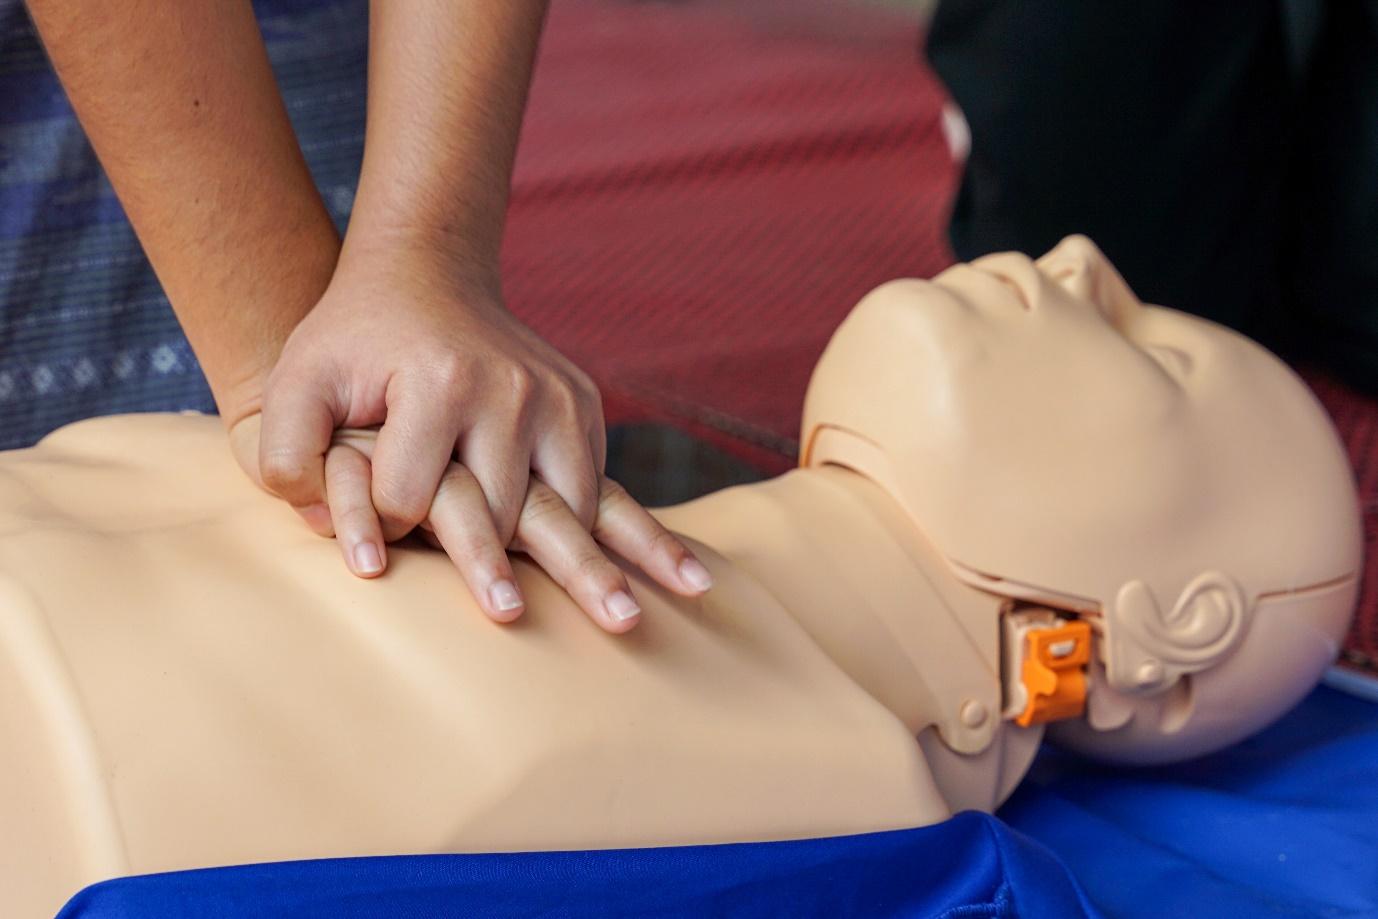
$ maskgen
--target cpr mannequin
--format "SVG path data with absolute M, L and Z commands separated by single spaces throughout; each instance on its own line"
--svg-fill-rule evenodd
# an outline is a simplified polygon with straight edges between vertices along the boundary
M 1092 244 L 1074 236 L 1036 263 L 1008 254 L 873 291 L 841 327 L 816 369 L 806 404 L 801 470 L 658 512 L 711 569 L 717 586 L 697 601 L 674 596 L 628 570 L 645 614 L 627 636 L 603 634 L 532 564 L 516 561 L 528 614 L 509 628 L 483 617 L 442 553 L 398 548 L 385 578 L 359 582 L 341 568 L 335 546 L 308 533 L 285 505 L 256 491 L 233 464 L 215 419 L 138 415 L 81 422 L 0 460 L 0 915 L 50 915 L 79 887 L 110 876 L 239 863 L 355 855 L 668 845 L 836 835 L 934 823 L 963 808 L 993 809 L 1017 785 L 1049 723 L 1062 743 L 1111 759 L 1156 763 L 1203 753 L 1242 738 L 1291 707 L 1333 658 L 1354 601 L 1360 529 L 1348 466 L 1326 418 L 1297 378 L 1258 346 L 1207 322 L 1139 303 Z

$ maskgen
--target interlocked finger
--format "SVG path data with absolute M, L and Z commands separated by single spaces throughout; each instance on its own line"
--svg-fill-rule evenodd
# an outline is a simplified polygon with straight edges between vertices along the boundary
M 585 527 L 555 491 L 538 477 L 532 476 L 513 546 L 529 554 L 579 605 L 591 618 L 607 631 L 619 633 L 631 629 L 639 619 L 641 610 L 621 569 L 610 561 Z
M 522 615 L 524 604 L 509 559 L 495 527 L 488 500 L 473 473 L 461 463 L 450 463 L 442 475 L 427 520 L 428 528 L 456 566 L 480 605 L 490 617 L 500 622 L 509 622 Z

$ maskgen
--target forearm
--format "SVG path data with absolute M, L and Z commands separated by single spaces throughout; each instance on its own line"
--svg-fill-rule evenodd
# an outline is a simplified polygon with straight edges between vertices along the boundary
M 364 166 L 345 250 L 370 245 L 379 238 L 404 239 L 409 245 L 433 247 L 462 270 L 495 273 L 520 124 L 546 4 L 545 0 L 373 0 L 371 5 L 368 119 Z
M 338 256 L 339 240 L 306 168 L 275 83 L 249 2 L 237 0 L 132 0 L 116 3 L 29 0 L 30 11 L 70 98 L 196 352 L 228 425 L 258 408 L 262 384 L 287 336 L 325 290 Z

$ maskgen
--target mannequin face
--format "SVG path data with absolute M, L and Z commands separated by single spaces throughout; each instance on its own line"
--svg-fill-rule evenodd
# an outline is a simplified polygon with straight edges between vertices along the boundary
M 918 387 L 928 397 L 915 400 L 916 423 L 935 449 L 976 459 L 982 466 L 981 484 L 1037 469 L 1044 481 L 1021 480 L 1014 487 L 1083 488 L 1100 484 L 1113 488 L 1159 476 L 1164 458 L 1194 464 L 1207 449 L 1191 450 L 1183 424 L 1201 412 L 1198 402 L 1211 398 L 1214 389 L 1197 384 L 1199 375 L 1214 373 L 1212 332 L 1185 315 L 1141 305 L 1114 274 L 1104 274 L 1094 251 L 1067 245 L 1036 263 L 1021 255 L 1001 254 L 954 267 L 914 293 L 914 311 L 921 324 Z M 1063 510 L 1075 512 L 1085 492 L 1065 495 Z M 1027 458 L 1025 463 L 1009 464 L 1011 454 Z M 1037 404 L 1030 405 L 1029 392 L 1038 392 Z
M 1230 330 L 1186 314 L 1142 304 L 1091 242 L 1072 236 L 1038 261 L 1006 253 L 955 266 L 932 280 L 894 282 L 870 294 L 842 327 L 818 367 L 806 407 L 806 430 L 826 425 L 854 432 L 880 446 L 893 470 L 894 490 L 938 548 L 961 569 L 1084 600 L 1088 607 L 1104 606 L 1131 579 L 1145 580 L 1165 607 L 1205 568 L 1224 569 L 1251 596 L 1328 581 L 1352 573 L 1356 562 L 1346 529 L 1354 510 L 1348 469 L 1325 415 L 1295 375 L 1265 350 Z
M 1350 608 L 1345 589 L 1297 619 L 1287 639 L 1249 645 L 1263 650 L 1241 653 L 1256 616 L 1271 615 L 1310 588 L 1352 580 L 1360 559 L 1357 505 L 1348 464 L 1328 419 L 1303 384 L 1275 357 L 1242 336 L 1205 320 L 1140 302 L 1094 244 L 1072 236 L 1036 262 L 1018 254 L 997 254 L 949 269 L 930 281 L 896 281 L 869 294 L 837 332 L 814 374 L 805 408 L 805 463 L 850 465 L 882 483 L 961 579 L 992 593 L 1100 617 L 1105 627 L 1098 645 L 1114 687 L 1146 697 L 1169 690 L 1180 676 L 1248 662 L 1247 673 L 1286 672 L 1288 657 L 1277 650 L 1306 640 L 1316 649 L 1264 706 L 1271 714 L 1308 687 L 1332 655 Z M 1226 711 L 1264 698 L 1235 691 L 1247 681 L 1233 681 Z M 1192 719 L 1175 718 L 1174 733 Z

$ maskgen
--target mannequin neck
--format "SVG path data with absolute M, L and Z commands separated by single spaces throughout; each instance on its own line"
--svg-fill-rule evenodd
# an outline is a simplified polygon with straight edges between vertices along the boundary
M 988 721 L 999 716 L 998 628 L 1000 601 L 960 583 L 889 494 L 859 474 L 835 466 L 797 470 L 773 480 L 726 490 L 660 513 L 671 527 L 707 544 L 762 583 L 837 664 L 916 733 L 940 721 L 973 698 L 986 707 Z

